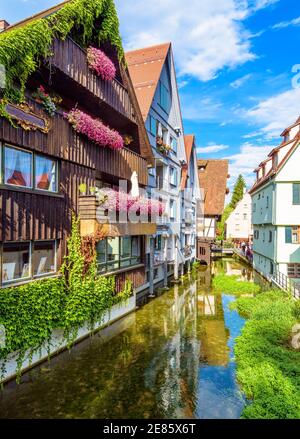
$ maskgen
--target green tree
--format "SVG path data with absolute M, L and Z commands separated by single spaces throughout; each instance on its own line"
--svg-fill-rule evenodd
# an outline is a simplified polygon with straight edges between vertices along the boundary
M 223 212 L 221 219 L 217 224 L 217 231 L 218 239 L 220 240 L 224 240 L 225 238 L 225 224 L 227 220 L 232 212 L 236 207 L 238 203 L 242 200 L 246 186 L 246 183 L 243 176 L 239 175 L 235 184 L 234 187 L 230 203 L 226 206 Z
M 229 204 L 232 209 L 235 209 L 238 203 L 242 200 L 244 193 L 244 191 L 246 187 L 246 183 L 244 177 L 240 174 L 237 179 L 236 183 L 235 183 L 234 187 L 230 204 Z

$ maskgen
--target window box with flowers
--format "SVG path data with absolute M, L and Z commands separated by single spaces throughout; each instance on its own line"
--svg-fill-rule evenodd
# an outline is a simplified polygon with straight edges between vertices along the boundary
M 115 77 L 116 73 L 116 69 L 113 63 L 107 56 L 104 52 L 100 50 L 90 46 L 87 50 L 87 60 L 89 67 L 95 74 L 101 78 L 106 81 L 112 81 Z
M 81 134 L 86 136 L 88 139 L 96 144 L 104 147 L 108 147 L 112 149 L 122 149 L 124 146 L 124 141 L 121 135 L 116 131 L 104 125 L 102 121 L 98 119 L 93 118 L 87 114 L 75 108 L 68 113 L 63 114 L 65 118 L 70 123 L 75 131 Z
M 106 189 L 101 189 L 97 194 L 98 200 L 100 205 L 105 211 L 121 213 L 126 213 L 135 212 L 137 215 L 151 217 L 162 216 L 165 209 L 164 204 L 160 201 L 155 199 L 151 199 L 144 197 L 134 197 L 131 195 L 124 192 L 118 191 L 108 188 Z

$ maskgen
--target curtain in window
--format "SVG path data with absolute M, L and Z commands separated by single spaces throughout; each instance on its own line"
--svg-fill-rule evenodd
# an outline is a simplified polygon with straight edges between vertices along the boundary
M 27 152 L 6 146 L 4 153 L 4 180 L 5 184 L 9 184 L 19 186 L 28 187 L 32 187 L 32 154 Z
M 11 244 L 4 244 L 3 250 L 2 273 L 2 281 L 7 282 L 24 278 L 28 278 L 30 275 L 30 247 L 29 243 L 13 243 Z
M 55 262 L 55 242 L 40 242 L 35 242 L 33 250 L 33 268 L 34 276 L 38 276 L 49 273 L 52 273 L 56 271 Z
M 56 190 L 56 162 L 44 157 L 40 156 L 35 156 L 35 187 L 39 189 L 44 190 L 55 192 Z

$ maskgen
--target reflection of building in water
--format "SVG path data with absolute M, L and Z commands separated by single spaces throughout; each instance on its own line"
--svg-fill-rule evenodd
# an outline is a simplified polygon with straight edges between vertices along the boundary
M 202 287 L 206 287 L 206 288 L 210 287 L 211 281 L 211 271 L 210 267 L 204 267 L 199 270 L 197 280 L 197 286 L 201 288 Z
M 205 362 L 206 364 L 216 366 L 226 366 L 229 361 L 229 349 L 227 344 L 229 335 L 225 326 L 223 309 L 222 306 L 222 295 L 205 295 L 203 296 L 198 296 L 198 315 L 202 316 L 201 320 L 199 319 L 200 324 L 201 344 L 200 358 L 201 362 Z
M 174 302 L 169 311 L 169 316 L 165 315 L 167 322 L 171 321 L 177 330 L 171 338 L 154 357 L 145 371 L 144 376 L 146 388 L 152 391 L 155 389 L 156 402 L 159 412 L 164 413 L 166 417 L 178 418 L 185 417 L 191 418 L 194 414 L 195 408 L 195 400 L 193 396 L 197 390 L 200 344 L 197 334 L 197 290 L 195 281 L 182 295 L 178 286 L 174 286 Z
M 222 258 L 214 262 L 213 266 L 211 271 L 213 275 L 223 273 L 229 275 L 235 275 L 240 276 L 242 280 L 246 280 L 250 281 L 253 280 L 253 270 L 250 266 L 242 265 L 240 261 L 226 258 Z

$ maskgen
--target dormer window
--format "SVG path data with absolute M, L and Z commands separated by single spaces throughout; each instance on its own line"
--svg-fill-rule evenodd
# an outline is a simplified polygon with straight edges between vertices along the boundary
M 265 165 L 263 165 L 262 168 L 262 177 L 265 177 Z
M 288 131 L 284 136 L 284 143 L 289 142 L 290 138 L 290 132 Z
M 273 154 L 272 159 L 272 168 L 275 169 L 277 168 L 278 164 L 278 154 L 277 152 Z

